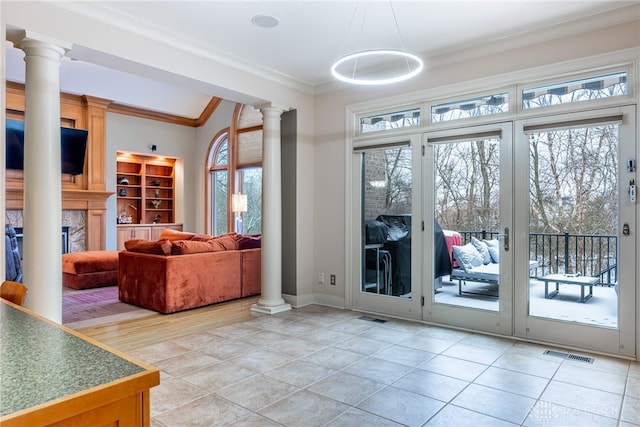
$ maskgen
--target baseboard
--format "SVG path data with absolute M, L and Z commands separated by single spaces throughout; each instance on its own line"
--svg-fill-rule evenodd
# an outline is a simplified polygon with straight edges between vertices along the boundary
M 283 294 L 284 300 L 294 308 L 299 308 L 308 305 L 315 304 L 343 309 L 345 308 L 345 301 L 344 297 L 315 293 L 308 293 L 303 295 L 291 295 Z

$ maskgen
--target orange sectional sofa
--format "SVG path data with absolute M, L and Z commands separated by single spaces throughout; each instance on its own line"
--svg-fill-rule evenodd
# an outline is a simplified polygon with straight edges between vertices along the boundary
M 106 286 L 116 285 L 118 281 L 118 251 L 109 251 L 98 250 L 94 251 L 85 251 L 62 254 L 62 284 L 67 287 L 75 289 L 85 289 Z
M 165 314 L 259 294 L 261 289 L 261 257 L 258 236 L 244 236 L 233 233 L 217 237 L 180 232 L 176 232 L 172 231 L 162 232 L 158 241 L 148 241 L 136 240 L 125 242 L 125 250 L 119 253 L 118 275 L 119 300 Z

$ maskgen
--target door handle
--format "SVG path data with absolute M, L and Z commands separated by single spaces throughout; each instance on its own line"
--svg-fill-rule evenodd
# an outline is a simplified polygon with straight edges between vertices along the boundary
M 503 234 L 498 234 L 497 237 L 499 239 L 503 239 L 504 250 L 507 251 L 509 251 L 509 228 L 507 227 L 506 226 Z

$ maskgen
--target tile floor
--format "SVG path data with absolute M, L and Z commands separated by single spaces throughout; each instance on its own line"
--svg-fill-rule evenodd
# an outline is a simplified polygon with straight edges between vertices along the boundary
M 463 426 L 640 426 L 640 364 L 596 355 L 593 365 L 542 354 L 548 347 L 390 319 L 385 323 L 360 319 L 361 313 L 316 306 L 310 306 L 271 316 L 256 316 L 251 320 L 148 346 L 128 353 L 161 369 L 161 385 L 151 390 L 152 427 L 221 426 Z

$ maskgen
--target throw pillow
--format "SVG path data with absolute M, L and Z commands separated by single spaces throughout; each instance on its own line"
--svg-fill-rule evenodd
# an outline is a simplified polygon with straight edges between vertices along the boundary
M 175 255 L 182 255 L 194 253 L 213 252 L 238 249 L 238 245 L 236 240 L 235 233 L 229 233 L 224 235 L 214 237 L 206 241 L 182 240 L 172 242 L 171 254 Z
M 453 253 L 455 258 L 465 271 L 469 272 L 475 267 L 481 266 L 483 263 L 483 258 L 474 246 L 470 243 L 463 246 L 458 246 L 454 245 L 452 248 Z
M 182 240 L 172 241 L 171 253 L 174 255 L 182 255 L 199 253 L 208 252 L 213 252 L 225 249 L 219 249 L 208 241 L 204 242 L 200 241 Z
M 195 234 L 194 236 L 189 239 L 184 239 L 187 240 L 203 242 L 206 242 L 214 238 L 214 236 L 209 234 Z
M 185 232 L 173 229 L 166 228 L 161 231 L 159 236 L 159 240 L 165 239 L 170 241 L 183 240 L 187 240 L 192 238 L 196 234 L 189 232 Z
M 484 240 L 483 242 L 487 245 L 491 259 L 493 263 L 499 263 L 499 248 L 500 242 L 496 239 L 492 239 L 494 240 Z
M 491 263 L 492 259 L 487 244 L 483 241 L 481 241 L 474 237 L 471 237 L 471 242 L 472 244 L 477 250 L 483 258 L 483 264 L 487 264 Z
M 125 246 L 126 250 L 133 252 L 161 255 L 171 255 L 171 242 L 166 239 L 155 241 L 151 241 L 139 239 L 134 239 L 132 240 L 125 241 Z
M 241 235 L 238 239 L 238 249 L 242 250 L 246 249 L 261 248 L 261 235 Z
M 234 232 L 229 233 L 218 236 L 215 237 L 208 242 L 217 250 L 238 250 L 238 235 Z

